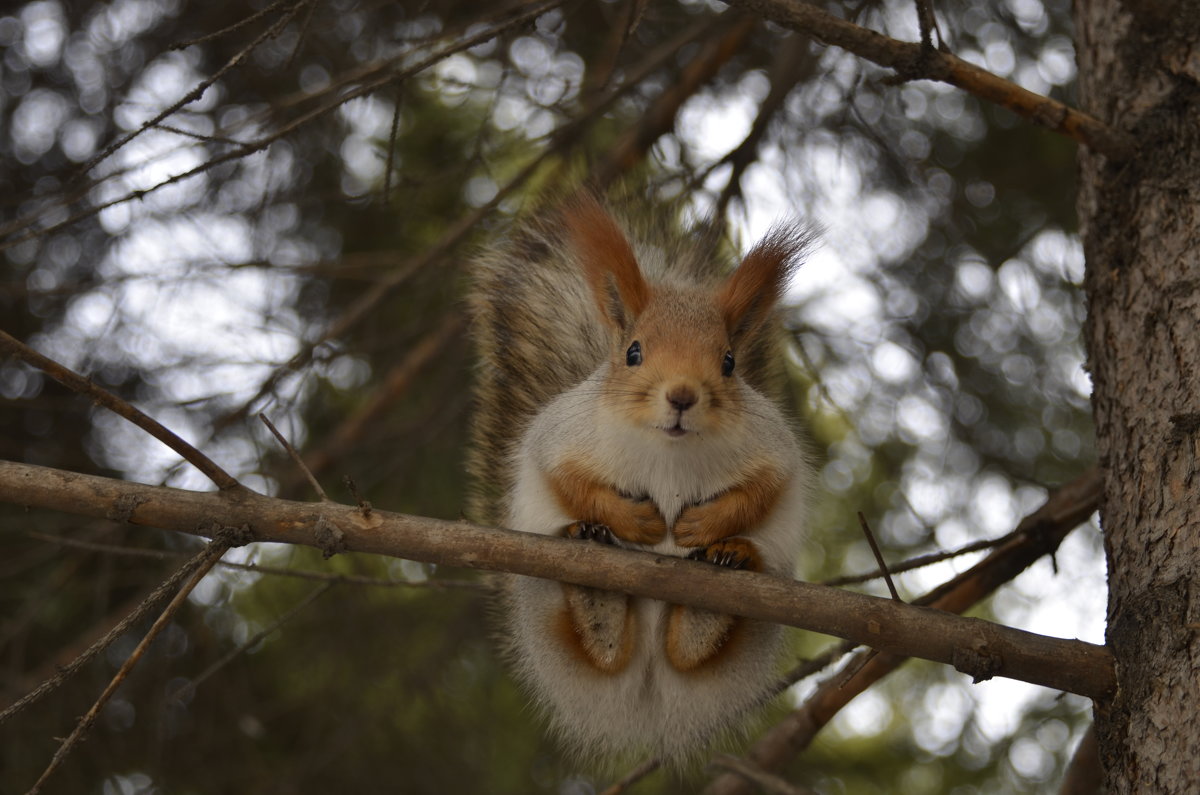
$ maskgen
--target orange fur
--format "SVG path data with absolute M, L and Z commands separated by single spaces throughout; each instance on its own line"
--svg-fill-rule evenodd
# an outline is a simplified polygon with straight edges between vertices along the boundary
M 777 469 L 763 464 L 755 469 L 738 485 L 703 503 L 685 508 L 671 530 L 676 542 L 686 547 L 707 547 L 723 539 L 751 532 L 763 522 L 774 507 L 783 490 L 784 480 Z
M 576 254 L 583 265 L 586 278 L 605 323 L 618 330 L 623 329 L 644 310 L 650 300 L 651 291 L 642 274 L 628 240 L 616 222 L 593 195 L 584 193 L 568 206 L 563 215 Z
M 666 525 L 656 506 L 648 499 L 636 500 L 623 497 L 612 487 L 599 480 L 580 463 L 569 462 L 559 466 L 549 474 L 550 485 L 560 505 L 569 516 L 576 520 L 606 525 L 621 540 L 641 544 L 654 544 L 666 536 Z
M 787 226 L 777 226 L 747 254 L 740 265 L 719 291 L 717 299 L 728 334 L 735 342 L 764 321 L 782 295 L 792 274 L 799 265 L 801 257 L 810 245 L 810 237 L 804 230 Z

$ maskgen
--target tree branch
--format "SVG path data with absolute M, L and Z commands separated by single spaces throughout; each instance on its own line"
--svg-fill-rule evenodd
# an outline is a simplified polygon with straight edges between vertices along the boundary
M 110 410 L 134 424 L 177 453 L 222 489 L 241 489 L 241 484 L 205 455 L 173 432 L 126 401 L 55 361 L 44 356 L 0 329 L 0 353 L 5 353 L 34 367 L 77 393 L 89 397 L 97 404 Z
M 731 13 L 726 15 L 729 26 L 715 30 L 716 34 L 684 68 L 678 81 L 663 91 L 652 106 L 647 110 L 639 124 L 622 136 L 605 159 L 592 171 L 592 179 L 597 186 L 606 187 L 635 166 L 660 136 L 673 129 L 678 111 L 739 49 L 759 21 L 753 16 Z
M 101 711 L 143 656 L 153 641 L 170 622 L 194 589 L 235 541 L 235 533 L 230 529 L 216 532 L 213 540 L 198 557 L 201 561 L 188 580 L 158 617 L 130 655 L 126 659 L 104 690 L 84 716 L 80 718 L 70 735 L 62 741 L 47 767 L 27 795 L 36 795 L 74 747 L 94 723 Z
M 763 574 L 725 569 L 698 562 L 456 522 L 377 511 L 367 514 L 351 506 L 278 500 L 250 492 L 204 493 L 144 485 L 18 463 L 0 461 L 0 501 L 96 517 L 119 518 L 133 523 L 205 536 L 222 527 L 249 527 L 255 540 L 310 545 L 330 555 L 345 551 L 368 552 L 438 564 L 509 572 L 627 593 L 792 626 L 854 640 L 882 651 L 950 664 L 978 679 L 1001 675 L 1102 700 L 1111 694 L 1116 680 L 1108 649 L 1080 641 L 1051 638 L 945 612 Z
M 826 44 L 840 47 L 876 64 L 895 70 L 898 77 L 906 80 L 925 79 L 943 82 L 956 86 L 980 98 L 1004 107 L 1025 118 L 1047 128 L 1070 137 L 1096 151 L 1115 159 L 1127 159 L 1135 153 L 1136 145 L 1132 136 L 1070 106 L 1030 91 L 946 52 L 924 47 L 919 43 L 899 41 L 834 16 L 816 7 L 797 0 L 725 0 L 729 5 L 753 11 L 783 27 L 808 35 Z
M 1072 482 L 1057 489 L 1040 508 L 1023 519 L 1003 544 L 980 562 L 916 600 L 912 603 L 960 614 L 969 609 L 1037 560 L 1055 551 L 1068 533 L 1096 511 L 1102 491 L 1102 477 L 1098 467 L 1092 467 Z M 823 682 L 802 705 L 756 740 L 746 756 L 765 770 L 778 770 L 812 743 L 818 733 L 851 700 L 904 663 L 907 658 L 889 654 L 868 657 L 869 652 L 861 652 L 848 660 L 842 668 Z M 748 795 L 752 790 L 741 778 L 722 774 L 710 783 L 702 795 Z M 842 654 L 850 651 L 846 644 L 837 644 L 833 651 Z

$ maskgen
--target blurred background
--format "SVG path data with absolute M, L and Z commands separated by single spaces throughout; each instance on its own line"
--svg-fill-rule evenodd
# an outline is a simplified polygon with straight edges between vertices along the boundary
M 294 0 L 256 2 L 8 0 L 0 14 L 0 328 L 143 408 L 254 489 L 299 500 L 315 496 L 255 416 L 264 411 L 299 450 L 334 499 L 352 502 L 345 475 L 375 507 L 449 519 L 465 513 L 463 464 L 473 368 L 462 303 L 464 262 L 550 192 L 587 179 L 684 206 L 680 222 L 715 216 L 728 224 L 730 250 L 744 251 L 778 218 L 801 217 L 823 226 L 822 246 L 794 280 L 787 313 L 794 413 L 809 433 L 823 491 L 798 575 L 817 581 L 875 568 L 855 512 L 866 514 L 890 563 L 998 537 L 1094 460 L 1081 339 L 1083 257 L 1074 224 L 1074 144 L 944 84 L 898 82 L 870 63 L 708 1 L 520 3 Z M 614 779 L 563 760 L 499 662 L 489 635 L 488 594 L 476 574 L 375 557 L 252 544 L 205 580 L 46 789 L 47 793 L 598 792 Z M 1091 717 L 1087 700 L 1001 679 L 975 685 L 948 667 L 913 661 L 850 703 L 784 774 L 819 793 L 1018 793 L 1053 789 Z M 114 625 L 197 546 L 195 538 L 2 506 L 0 523 L 0 704 L 27 692 Z M 212 485 L 146 434 L 15 361 L 0 362 L 0 458 L 204 491 Z M 1068 0 L 968 0 L 936 7 L 940 39 L 955 53 L 1033 91 L 1072 102 L 1075 71 Z M 972 613 L 1045 634 L 1103 642 L 1104 566 L 1095 519 Z M 0 792 L 25 792 L 141 636 L 139 626 L 50 696 L 0 726 Z M 898 39 L 919 40 L 916 9 L 908 0 L 829 1 L 818 6 Z M 979 560 L 978 551 L 898 576 L 901 597 L 914 599 Z M 705 780 L 655 771 L 630 792 L 692 792 Z M 792 631 L 788 668 L 834 644 L 830 638 Z M 811 678 L 789 688 L 763 726 L 813 690 Z M 886 595 L 878 579 L 851 587 Z

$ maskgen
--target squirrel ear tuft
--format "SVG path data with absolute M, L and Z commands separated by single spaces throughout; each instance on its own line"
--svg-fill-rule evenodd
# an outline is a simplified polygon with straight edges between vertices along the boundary
M 765 321 L 784 292 L 790 279 L 812 246 L 815 235 L 805 226 L 780 224 L 775 226 L 745 257 L 740 265 L 720 289 L 717 300 L 728 333 L 734 343 Z
M 644 310 L 650 299 L 650 289 L 641 272 L 630 244 L 615 220 L 591 193 L 580 193 L 565 209 L 563 215 L 570 241 L 579 260 L 602 317 L 606 323 L 618 330 L 624 330 Z

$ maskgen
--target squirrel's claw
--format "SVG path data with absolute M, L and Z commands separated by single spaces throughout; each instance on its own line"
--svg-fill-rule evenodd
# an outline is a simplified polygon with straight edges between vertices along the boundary
M 568 538 L 580 540 L 588 540 L 607 545 L 616 545 L 616 539 L 611 529 L 607 525 L 591 522 L 580 521 L 570 524 L 565 528 L 564 535 Z
M 687 557 L 691 559 L 705 561 L 715 565 L 736 570 L 743 569 L 754 571 L 760 570 L 760 563 L 759 554 L 752 541 L 746 538 L 730 537 L 719 541 L 704 548 L 693 550 Z

